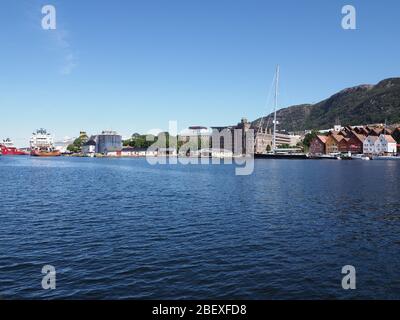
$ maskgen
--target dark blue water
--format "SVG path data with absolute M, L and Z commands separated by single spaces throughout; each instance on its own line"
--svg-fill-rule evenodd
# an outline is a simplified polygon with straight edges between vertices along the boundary
M 8 299 L 21 298 L 70 298 L 211 299 L 245 299 L 384 298 L 389 299 L 400 298 L 400 162 L 380 161 L 312 161 L 258 160 L 251 176 L 235 176 L 233 165 L 198 166 L 151 166 L 143 159 L 88 159 L 68 158 L 46 159 L 1 157 L 0 162 L 0 297 Z M 357 269 L 357 290 L 346 291 L 341 288 L 342 267 L 349 264 Z M 42 290 L 42 265 L 52 264 L 57 270 L 56 290 Z

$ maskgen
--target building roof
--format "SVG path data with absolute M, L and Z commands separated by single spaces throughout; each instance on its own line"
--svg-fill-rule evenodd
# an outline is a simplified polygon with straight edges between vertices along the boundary
M 373 136 L 369 135 L 366 139 L 367 141 L 367 139 L 373 141 L 371 142 L 375 142 L 378 138 L 378 136 Z
M 353 136 L 361 142 L 364 142 L 367 137 L 365 136 L 366 135 L 360 134 L 353 132 Z
M 390 135 L 386 135 L 382 134 L 381 136 L 383 136 L 388 143 L 396 143 L 396 142 L 392 136 Z
M 317 137 L 321 142 L 325 144 L 327 139 L 327 136 L 319 135 L 317 135 Z
M 209 128 L 202 126 L 190 126 L 189 129 L 192 130 L 206 130 Z
M 343 139 L 345 138 L 341 135 L 333 134 L 331 134 L 331 137 L 338 142 L 339 142 Z
M 82 145 L 84 146 L 96 146 L 96 142 L 93 140 L 89 140 Z
M 136 147 L 132 147 L 128 146 L 129 147 L 123 147 L 121 151 L 124 152 L 140 152 L 147 151 L 147 148 Z

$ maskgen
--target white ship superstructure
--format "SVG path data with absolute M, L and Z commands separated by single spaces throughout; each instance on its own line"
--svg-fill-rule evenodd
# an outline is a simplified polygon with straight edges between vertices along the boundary
M 38 130 L 37 129 L 36 133 L 33 133 L 31 138 L 30 143 L 31 150 L 53 150 L 54 148 L 54 140 L 51 134 L 46 131 L 46 130 L 42 128 Z
M 0 143 L 0 145 L 2 145 L 8 148 L 15 148 L 13 141 L 9 138 L 5 139 L 4 138 L 3 142 Z

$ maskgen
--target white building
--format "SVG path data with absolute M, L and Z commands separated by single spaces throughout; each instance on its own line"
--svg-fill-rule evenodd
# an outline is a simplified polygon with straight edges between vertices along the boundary
M 375 149 L 377 154 L 393 154 L 397 153 L 397 144 L 393 137 L 390 135 L 381 134 L 375 143 Z
M 378 137 L 376 136 L 369 136 L 364 140 L 363 145 L 363 153 L 366 154 L 376 154 L 376 142 L 378 139 Z
M 82 148 L 82 152 L 84 155 L 88 155 L 90 156 L 95 154 L 96 150 L 96 142 L 93 140 L 88 140 L 87 142 L 83 144 Z
M 170 147 L 168 148 L 157 148 L 157 156 L 163 157 L 168 156 L 177 156 L 177 149 L 175 148 Z M 149 154 L 149 156 L 153 156 L 151 155 Z M 155 152 L 152 150 L 151 150 L 151 151 Z
M 74 144 L 73 143 L 75 139 L 74 138 L 66 137 L 61 141 L 56 141 L 54 142 L 54 146 L 55 150 L 61 151 L 59 152 L 62 153 L 68 153 L 68 151 L 67 149 L 70 144 Z
M 369 136 L 364 140 L 363 147 L 363 153 L 366 154 L 372 155 L 383 154 L 393 154 L 397 153 L 397 144 L 393 137 L 390 135 L 381 134 L 378 138 L 378 136 Z
M 123 147 L 121 151 L 121 156 L 124 157 L 145 157 L 147 156 L 152 157 L 157 156 L 157 152 L 153 150 L 148 150 L 148 148 L 127 147 L 126 147 Z

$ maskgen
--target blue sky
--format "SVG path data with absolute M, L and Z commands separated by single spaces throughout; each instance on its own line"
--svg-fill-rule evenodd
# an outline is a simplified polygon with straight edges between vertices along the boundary
M 276 64 L 281 65 L 281 87 L 280 108 L 295 104 L 317 102 L 346 87 L 367 83 L 375 83 L 383 79 L 400 75 L 399 53 L 400 5 L 398 1 L 281 0 L 277 1 L 259 0 L 104 0 L 100 1 L 90 0 L 2 0 L 0 14 L 0 101 L 1 115 L 0 138 L 10 137 L 20 146 L 26 145 L 32 132 L 39 127 L 45 127 L 59 139 L 65 136 L 76 136 L 81 129 L 93 134 L 104 129 L 113 129 L 125 135 L 157 128 L 167 129 L 169 120 L 177 120 L 180 129 L 193 125 L 217 126 L 237 123 L 243 117 L 253 120 L 272 110 L 272 103 L 266 103 Z M 53 4 L 57 10 L 57 30 L 41 30 L 41 7 L 46 4 Z M 348 3 L 357 8 L 357 30 L 342 30 L 341 25 L 341 8 Z

